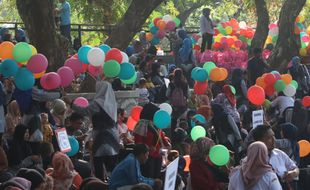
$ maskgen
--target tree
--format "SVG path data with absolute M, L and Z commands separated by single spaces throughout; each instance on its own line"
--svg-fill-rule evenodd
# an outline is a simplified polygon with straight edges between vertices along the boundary
M 132 1 L 129 7 L 126 12 L 121 19 L 112 30 L 111 34 L 110 34 L 108 40 L 107 38 L 106 43 L 110 45 L 111 47 L 115 47 L 121 49 L 125 49 L 131 41 L 133 38 L 141 29 L 143 25 L 154 9 L 164 1 L 165 0 L 132 0 Z
M 268 61 L 272 68 L 276 69 L 280 71 L 284 71 L 289 63 L 293 56 L 298 55 L 300 46 L 299 35 L 294 34 L 295 22 L 296 18 L 299 14 L 304 6 L 307 0 L 286 0 L 283 5 L 281 9 L 279 21 L 279 36 L 275 47 Z
M 187 19 L 191 14 L 204 5 L 209 1 L 202 0 L 190 1 L 182 0 L 184 1 L 174 0 L 173 2 L 175 6 L 179 12 L 179 14 L 177 16 L 180 20 L 183 25 L 185 25 Z
M 255 0 L 256 11 L 257 17 L 257 24 L 256 31 L 251 44 L 251 49 L 258 48 L 263 48 L 264 45 L 267 37 L 268 35 L 269 27 L 268 29 L 269 23 L 269 15 L 267 7 L 265 0 Z
M 54 71 L 61 66 L 64 62 L 67 56 L 68 48 L 68 40 L 66 39 L 56 32 L 56 28 L 54 16 L 54 0 L 16 0 L 16 4 L 19 14 L 23 21 L 29 38 L 31 43 L 37 48 L 39 52 L 43 54 L 48 58 L 49 62 L 49 70 Z

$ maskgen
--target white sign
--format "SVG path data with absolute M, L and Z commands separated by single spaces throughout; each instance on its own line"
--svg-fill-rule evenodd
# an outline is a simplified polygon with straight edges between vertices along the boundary
M 167 89 L 169 86 L 170 80 L 166 78 L 164 78 L 164 81 Z
M 65 128 L 60 128 L 62 129 L 58 129 L 55 131 L 57 140 L 60 150 L 60 151 L 64 153 L 69 152 L 71 151 L 71 147 L 68 137 L 67 133 Z
M 255 128 L 259 125 L 263 125 L 264 123 L 264 111 L 262 110 L 256 110 L 258 111 L 253 111 L 252 114 L 252 120 L 253 128 Z
M 175 190 L 175 187 L 176 179 L 178 171 L 178 167 L 179 157 L 177 158 L 167 166 L 166 170 L 165 179 L 164 190 Z

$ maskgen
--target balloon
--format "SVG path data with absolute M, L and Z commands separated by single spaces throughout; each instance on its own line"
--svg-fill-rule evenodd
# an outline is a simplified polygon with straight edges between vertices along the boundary
M 67 156 L 71 157 L 76 155 L 78 153 L 79 149 L 79 143 L 76 138 L 72 136 L 68 136 L 69 142 L 71 147 L 71 151 L 66 153 L 67 155 Z
M 166 24 L 166 28 L 171 31 L 173 31 L 176 27 L 176 23 L 174 21 L 170 21 Z
M 207 136 L 206 135 L 206 130 L 201 126 L 196 126 L 194 127 L 193 127 L 190 134 L 193 141 L 195 141 L 200 138 L 203 137 Z
M 211 71 L 211 70 L 217 67 L 216 66 L 213 62 L 206 62 L 207 63 L 204 63 L 203 67 L 207 72 L 209 76 Z
M 283 80 L 280 80 L 276 81 L 276 83 L 274 85 L 275 90 L 278 92 L 280 92 L 284 90 L 286 86 L 285 82 Z
M 298 140 L 299 147 L 299 151 L 300 157 L 306 157 L 310 152 L 310 143 L 306 140 L 300 140 L 299 142 Z
M 32 55 L 36 55 L 37 54 L 37 50 L 33 45 L 29 44 L 31 48 L 32 52 Z
M 153 118 L 153 122 L 156 127 L 160 129 L 164 129 L 169 127 L 171 123 L 171 116 L 166 111 L 162 110 L 158 110 L 155 114 Z
M 176 18 L 173 19 L 174 23 L 175 21 L 176 27 L 180 27 L 179 26 L 181 23 L 180 19 L 176 17 Z
M 164 15 L 162 19 L 164 21 L 167 23 L 168 23 L 168 22 L 173 20 L 171 16 L 169 15 Z
M 128 85 L 133 84 L 137 81 L 137 72 L 136 72 L 133 77 L 127 80 L 121 80 L 121 82 Z
M 159 105 L 160 110 L 164 110 L 165 111 L 170 115 L 172 114 L 172 108 L 170 104 L 166 103 L 163 103 Z
M 88 51 L 87 58 L 89 63 L 94 66 L 102 66 L 104 64 L 105 58 L 105 54 L 103 50 L 99 48 L 95 47 L 93 48 Z
M 129 60 L 128 56 L 125 52 L 121 52 L 122 56 L 122 60 L 121 63 L 128 62 L 129 62 Z
M 54 72 L 52 72 L 44 74 L 40 80 L 40 83 L 43 88 L 47 90 L 52 90 L 58 88 L 61 84 L 61 79 L 59 75 L 60 74 L 58 74 Z
M 92 49 L 92 47 L 88 45 L 84 45 L 80 47 L 78 51 L 78 59 L 82 62 L 86 64 L 89 64 L 88 58 L 87 54 L 88 56 L 88 52 Z
M 87 99 L 83 97 L 79 97 L 75 99 L 73 103 L 74 104 L 77 106 L 84 108 L 88 107 L 89 105 L 89 103 Z
M 302 103 L 304 107 L 310 107 L 310 96 L 304 96 L 302 100 Z
M 285 95 L 290 97 L 294 96 L 296 92 L 296 88 L 295 87 L 291 85 L 287 85 L 283 92 Z
M 153 22 L 154 25 L 152 26 L 156 26 L 158 21 L 163 20 L 159 17 L 158 17 L 154 19 Z
M 158 30 L 157 34 L 156 35 L 157 38 L 162 39 L 166 36 L 166 34 L 165 30 Z
M 45 73 L 47 71 L 44 71 L 40 73 L 33 73 L 34 78 L 37 79 L 41 78 Z
M 30 45 L 27 43 L 24 42 L 20 42 L 16 44 L 13 49 L 13 54 L 14 60 L 21 63 L 26 62 L 29 60 L 32 55 L 32 51 Z
M 219 81 L 224 81 L 228 76 L 228 72 L 226 68 L 220 68 L 220 77 L 221 77 Z
M 0 59 L 4 60 L 5 59 L 13 59 L 13 53 L 14 45 L 13 43 L 8 41 L 5 41 L 1 43 L 0 46 Z
M 247 93 L 249 101 L 253 104 L 259 106 L 263 104 L 265 100 L 265 93 L 263 88 L 259 86 L 255 85 L 249 88 Z
M 208 88 L 208 83 L 207 81 L 203 82 L 196 81 L 194 85 L 194 92 L 197 94 L 205 94 Z
M 229 161 L 230 157 L 229 151 L 225 146 L 221 145 L 216 145 L 212 147 L 211 148 L 209 153 L 209 157 L 212 163 L 218 166 L 222 166 L 226 165 Z
M 37 55 L 33 55 L 29 60 L 27 64 L 27 69 L 34 73 L 40 73 L 46 70 L 48 66 L 48 61 L 46 57 L 42 54 L 35 54 Z
M 32 89 L 33 86 L 35 82 L 34 76 L 33 75 L 28 69 L 24 68 L 19 68 L 19 69 L 16 75 L 15 76 L 15 84 L 18 89 L 24 91 Z
M 224 68 L 215 68 L 211 70 L 210 74 L 210 78 L 211 80 L 216 82 L 218 81 L 222 81 L 226 79 L 228 75 L 228 71 Z
M 133 64 L 127 62 L 123 62 L 125 63 L 122 63 L 120 67 L 121 67 L 120 73 L 119 74 L 119 78 L 123 80 L 127 80 L 131 78 L 135 75 L 135 68 Z
M 82 64 L 83 73 L 87 72 L 89 65 L 90 64 Z
M 281 78 L 284 82 L 286 85 L 290 84 L 292 80 L 292 76 L 289 74 L 283 74 L 281 77 Z
M 197 124 L 200 125 L 206 124 L 206 120 L 204 116 L 200 114 L 196 114 L 196 116 L 195 114 L 191 120 L 191 127 L 193 127 L 197 125 Z
M 154 35 L 157 34 L 158 29 L 159 30 L 156 26 L 152 26 L 154 27 L 150 28 L 150 32 Z
M 138 121 L 135 120 L 130 116 L 127 121 L 127 126 L 128 130 L 133 131 Z
M 111 47 L 105 44 L 103 44 L 98 47 L 102 50 L 104 50 L 102 51 L 106 54 L 111 48 Z
M 153 37 L 152 41 L 151 39 L 151 44 L 154 45 L 158 45 L 160 43 L 160 39 L 156 37 Z
M 263 104 L 264 108 L 269 109 L 271 106 L 271 102 L 267 99 L 266 98 Z
M 19 68 L 17 62 L 11 59 L 6 59 L 1 63 L 0 68 L 0 73 L 6 78 L 10 77 L 14 77 L 17 73 Z
M 131 116 L 133 120 L 138 121 L 140 120 L 140 115 L 143 108 L 144 107 L 138 106 L 134 106 L 131 111 L 130 116 L 130 118 Z
M 160 29 L 158 30 L 164 30 L 166 26 L 166 25 L 165 21 L 161 20 L 159 21 L 158 21 L 156 26 Z
M 298 89 L 298 85 L 297 81 L 293 80 L 291 81 L 291 85 L 295 87 L 297 89 Z
M 121 68 L 120 64 L 116 61 L 114 60 L 110 60 L 106 62 L 105 62 L 103 66 L 104 73 L 106 77 L 108 77 L 112 78 L 118 76 L 120 72 Z
M 265 88 L 266 85 L 263 77 L 258 77 L 256 80 L 256 85 L 261 86 L 259 87 Z
M 198 68 L 194 74 L 193 79 L 197 81 L 202 82 L 206 81 L 208 77 L 208 74 L 206 70 L 202 68 Z
M 185 159 L 186 163 L 184 170 L 184 172 L 189 172 L 189 168 L 191 160 L 189 155 L 186 155 L 182 157 Z
M 89 65 L 88 67 L 88 71 L 92 76 L 96 77 L 103 73 L 103 67 L 101 66 L 96 67 L 92 65 Z
M 274 85 L 267 85 L 265 88 L 265 95 L 270 96 L 272 96 L 275 92 Z
M 59 84 L 63 87 L 66 87 L 70 85 L 74 79 L 74 74 L 73 70 L 69 67 L 65 66 L 62 67 L 57 70 L 57 72 L 61 79 L 61 84 Z
M 72 58 L 70 58 L 66 60 L 64 65 L 71 68 L 73 71 L 75 75 L 76 76 L 82 73 L 83 71 L 83 63 L 78 59 Z
M 105 61 L 114 60 L 118 62 L 118 63 L 122 63 L 122 61 L 123 57 L 121 52 L 120 50 L 116 48 L 113 48 L 107 52 L 106 56 Z
M 302 56 L 307 56 L 307 50 L 305 48 L 301 48 L 299 51 L 299 54 Z
M 226 34 L 230 35 L 231 34 L 233 30 L 231 26 L 228 26 L 225 28 Z
M 276 81 L 276 80 L 275 76 L 271 73 L 267 73 L 265 77 L 264 76 L 264 81 L 266 85 L 274 85 Z
M 149 32 L 147 32 L 146 35 L 146 39 L 147 41 L 151 41 L 153 38 L 153 34 Z

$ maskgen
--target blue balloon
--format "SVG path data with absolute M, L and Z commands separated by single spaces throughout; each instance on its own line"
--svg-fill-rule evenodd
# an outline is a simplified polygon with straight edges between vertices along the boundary
M 103 44 L 99 46 L 100 49 L 104 51 L 104 53 L 107 53 L 111 48 L 111 47 L 105 44 Z
M 191 126 L 192 128 L 198 125 L 201 125 L 206 124 L 206 120 L 204 116 L 200 114 L 196 114 L 196 116 L 195 114 L 191 120 Z
M 135 51 L 133 46 L 131 45 L 129 46 L 125 49 L 125 52 L 128 56 L 129 58 L 134 52 Z
M 71 136 L 68 137 L 71 148 L 71 151 L 66 153 L 69 157 L 71 157 L 77 154 L 79 150 L 79 143 L 75 137 Z
M 18 89 L 24 91 L 32 89 L 35 83 L 35 79 L 33 75 L 28 69 L 24 68 L 20 68 L 15 76 L 15 84 Z
M 171 123 L 171 116 L 166 111 L 162 110 L 158 110 L 155 114 L 153 118 L 154 125 L 158 128 L 160 129 L 164 129 L 169 127 Z
M 201 67 L 196 67 L 192 69 L 191 74 L 191 78 L 195 80 L 194 78 L 196 75 L 197 70 Z
M 150 28 L 150 32 L 155 35 L 155 33 L 156 35 L 159 29 L 155 26 L 154 26 Z
M 156 45 L 160 43 L 160 39 L 156 37 L 153 37 L 152 41 L 151 39 L 151 44 L 154 45 Z
M 135 75 L 135 69 L 134 65 L 130 63 L 125 62 L 121 64 L 121 70 L 119 76 L 120 79 L 123 80 L 127 80 L 131 78 Z
M 194 72 L 190 73 L 193 75 L 191 77 L 195 80 L 201 82 L 203 82 L 207 80 L 208 76 L 208 74 L 206 70 L 202 68 L 200 68 L 196 69 Z
M 90 64 L 89 63 L 87 56 L 88 52 L 90 51 L 92 47 L 88 45 L 83 45 L 83 46 L 79 48 L 78 53 L 78 57 L 80 61 L 86 64 Z
M 7 78 L 8 77 L 14 77 L 17 73 L 19 68 L 17 62 L 11 59 L 5 59 L 2 63 L 0 69 L 1 74 L 5 77 Z

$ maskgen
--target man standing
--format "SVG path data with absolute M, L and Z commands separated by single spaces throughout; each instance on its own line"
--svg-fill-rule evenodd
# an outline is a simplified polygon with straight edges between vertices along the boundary
M 212 43 L 214 31 L 213 29 L 214 25 L 211 19 L 210 18 L 210 14 L 211 10 L 208 8 L 204 8 L 202 12 L 203 14 L 200 19 L 200 31 L 202 35 L 202 42 L 201 49 L 201 53 L 205 51 L 205 46 L 207 41 L 207 49 L 210 50 L 212 46 Z
M 60 0 L 61 6 L 62 7 L 58 10 L 60 13 L 60 30 L 62 35 L 66 37 L 69 41 L 71 44 L 71 31 L 70 10 L 70 3 L 65 0 Z
M 264 74 L 268 68 L 269 67 L 265 61 L 263 60 L 262 55 L 262 49 L 260 48 L 255 48 L 253 51 L 254 56 L 248 61 L 248 63 L 247 68 L 249 77 L 250 85 L 254 85 L 256 83 L 256 79 Z

